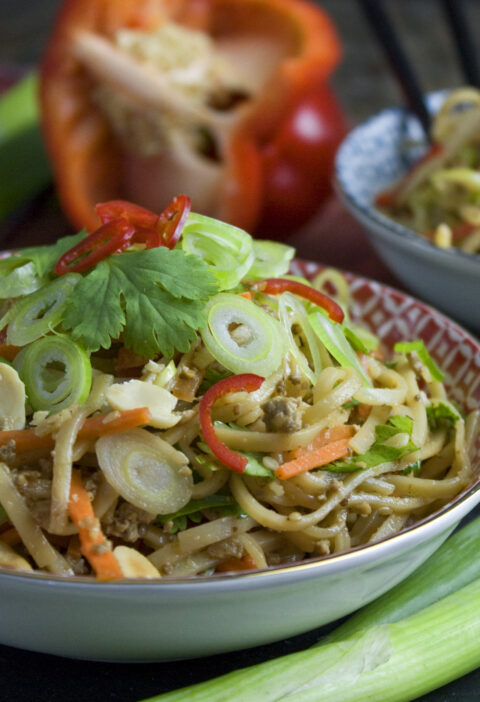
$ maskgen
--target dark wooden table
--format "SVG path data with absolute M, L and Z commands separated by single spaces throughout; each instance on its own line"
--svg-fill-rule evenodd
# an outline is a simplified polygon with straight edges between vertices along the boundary
M 223 673 L 303 649 L 317 641 L 325 628 L 266 646 L 197 660 L 142 664 L 118 664 L 77 661 L 0 646 L 0 699 L 9 702 L 132 702 L 207 679 Z M 334 80 L 334 85 L 352 123 L 399 99 L 397 90 L 359 14 L 355 0 L 325 0 L 323 4 L 337 23 L 345 44 L 345 58 Z M 347 269 L 400 287 L 394 276 L 376 256 L 362 229 L 345 211 L 334 196 L 315 220 L 292 240 L 299 256 Z M 429 90 L 456 85 L 461 79 L 436 0 L 401 0 L 386 0 L 396 22 L 405 35 L 408 48 L 420 69 L 425 88 Z M 33 65 L 39 58 L 59 0 L 0 0 L 0 79 L 3 66 L 7 71 Z M 8 221 L 0 224 L 0 247 L 5 248 L 51 241 L 71 230 L 61 212 L 52 189 L 24 206 Z M 480 670 L 422 698 L 422 702 L 469 702 L 480 698 Z M 469 0 L 468 7 L 473 16 L 480 18 L 480 4 Z

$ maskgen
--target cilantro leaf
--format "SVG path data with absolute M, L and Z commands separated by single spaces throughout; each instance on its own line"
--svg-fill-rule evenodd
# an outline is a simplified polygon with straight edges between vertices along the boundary
M 107 347 L 123 332 L 124 345 L 147 357 L 157 354 L 171 356 L 174 350 L 187 351 L 204 321 L 203 308 L 209 297 L 217 291 L 215 280 L 203 261 L 182 251 L 160 247 L 155 249 L 111 256 L 95 266 L 79 283 L 66 308 L 63 325 L 65 329 L 70 330 L 74 340 L 80 341 L 90 352 Z
M 431 404 L 426 409 L 428 423 L 431 430 L 436 430 L 442 425 L 449 429 L 451 429 L 461 416 L 451 403 L 439 401 Z
M 421 468 L 422 463 L 421 460 L 418 460 L 413 463 L 409 464 L 402 473 L 404 474 L 402 475 L 408 475 L 412 473 L 416 476 L 418 474 Z
M 158 516 L 156 522 L 162 525 L 172 522 L 172 525 L 168 533 L 173 534 L 177 532 L 186 529 L 188 525 L 188 520 L 194 523 L 200 523 L 203 518 L 202 510 L 214 510 L 219 516 L 229 516 L 242 517 L 246 515 L 232 496 L 218 494 L 205 497 L 202 499 L 192 499 L 182 508 L 174 513 Z
M 393 446 L 386 443 L 391 437 L 399 433 L 406 433 L 410 438 L 413 426 L 413 422 L 411 418 L 406 416 L 397 415 L 390 417 L 387 424 L 380 424 L 375 427 L 376 439 L 374 443 L 368 451 L 363 454 L 353 456 L 344 460 L 334 462 L 328 466 L 328 470 L 335 472 L 349 472 L 371 468 L 382 463 L 396 460 L 415 451 L 418 447 L 409 439 L 404 446 Z
M 199 395 L 203 395 L 211 386 L 215 384 L 221 380 L 233 375 L 230 371 L 218 369 L 210 367 L 206 371 L 203 379 L 201 383 L 198 391 Z

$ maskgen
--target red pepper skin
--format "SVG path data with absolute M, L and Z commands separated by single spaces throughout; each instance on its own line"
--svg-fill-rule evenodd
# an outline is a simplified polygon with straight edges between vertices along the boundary
M 314 0 L 64 0 L 46 49 L 41 70 L 40 100 L 43 130 L 61 204 L 67 216 L 75 227 L 94 231 L 100 224 L 93 205 L 103 200 L 135 197 L 128 190 L 126 171 L 131 165 L 130 157 L 91 98 L 92 79 L 74 52 L 74 39 L 77 31 L 85 31 L 109 39 L 122 28 L 154 31 L 165 18 L 198 30 L 223 43 L 252 38 L 262 45 L 274 44 L 279 57 L 261 89 L 254 93 L 247 110 L 227 139 L 219 159 L 220 175 L 218 184 L 207 197 L 192 194 L 194 210 L 220 219 L 265 237 L 264 223 L 268 224 L 271 236 L 291 234 L 320 206 L 331 171 L 331 159 L 325 138 L 325 153 L 294 137 L 287 148 L 284 137 L 295 123 L 294 113 L 304 100 L 317 100 L 316 112 L 326 126 L 334 147 L 338 141 L 334 131 L 339 123 L 326 82 L 340 59 L 340 42 L 330 18 Z M 172 197 L 168 161 L 155 178 L 160 200 Z M 277 175 L 285 162 L 293 175 L 291 188 L 287 187 L 288 205 Z M 140 174 L 150 173 L 147 165 L 138 158 Z M 312 188 L 312 178 L 306 175 L 314 167 L 318 184 Z M 307 154 L 306 172 L 300 166 L 300 159 Z M 188 188 L 179 182 L 177 191 Z M 315 150 L 318 159 L 311 159 Z
M 259 388 L 264 381 L 263 377 L 253 374 L 241 374 L 221 380 L 209 388 L 202 397 L 199 407 L 200 423 L 205 440 L 214 454 L 225 466 L 234 471 L 239 473 L 243 473 L 248 463 L 247 459 L 229 448 L 221 441 L 217 437 L 211 416 L 211 411 L 215 401 L 224 395 L 229 393 L 242 391 L 251 392 Z
M 71 272 L 82 272 L 90 268 L 108 256 L 114 253 L 119 253 L 127 248 L 130 244 L 135 231 L 134 226 L 124 219 L 118 218 L 105 223 L 94 232 L 63 254 L 56 263 L 54 271 L 58 276 Z
M 136 227 L 143 227 L 154 228 L 158 221 L 158 215 L 145 208 L 125 200 L 112 200 L 102 203 L 98 203 L 95 207 L 95 211 L 103 224 L 119 218 L 125 219 L 130 222 Z
M 275 295 L 287 291 L 311 301 L 326 310 L 332 320 L 341 323 L 344 318 L 344 313 L 341 307 L 330 297 L 312 287 L 295 280 L 280 278 L 269 278 L 254 283 L 250 288 L 253 290 Z
M 175 247 L 180 237 L 186 222 L 189 213 L 191 209 L 191 201 L 189 197 L 183 194 L 176 196 L 168 206 L 163 211 L 158 218 L 157 231 L 160 233 L 161 243 L 171 249 Z
M 191 201 L 188 196 L 181 194 L 175 197 L 160 215 L 140 206 L 124 200 L 115 200 L 97 204 L 94 210 L 104 224 L 105 223 L 120 218 L 130 222 L 136 229 L 131 243 L 145 243 L 147 249 L 163 246 L 173 249 L 180 238 L 182 231 L 191 208 Z
M 259 229 L 268 238 L 284 238 L 308 221 L 321 207 L 332 192 L 331 176 L 333 172 L 335 155 L 337 148 L 347 132 L 347 126 L 341 109 L 329 87 L 324 86 L 304 95 L 285 117 L 275 135 L 263 148 L 263 199 Z

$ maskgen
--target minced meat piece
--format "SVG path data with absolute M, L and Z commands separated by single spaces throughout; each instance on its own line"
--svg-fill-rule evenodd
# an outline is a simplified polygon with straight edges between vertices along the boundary
M 105 535 L 120 538 L 127 542 L 134 543 L 142 536 L 145 525 L 152 521 L 152 516 L 140 509 L 126 502 L 121 502 L 113 514 L 106 518 L 102 524 Z
M 217 558 L 222 560 L 230 557 L 241 558 L 243 554 L 243 544 L 237 539 L 226 539 L 211 545 L 207 549 L 208 554 L 214 558 Z
M 267 431 L 280 432 L 294 432 L 302 429 L 302 412 L 300 406 L 300 398 L 277 396 L 267 401 L 262 408 L 264 412 L 264 420 Z

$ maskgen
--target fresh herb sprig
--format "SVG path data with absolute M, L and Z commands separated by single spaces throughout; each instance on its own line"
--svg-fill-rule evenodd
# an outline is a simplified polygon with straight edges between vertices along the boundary
M 137 353 L 150 358 L 157 354 L 171 356 L 175 350 L 186 352 L 204 321 L 203 309 L 208 299 L 219 290 L 214 276 L 203 260 L 182 250 L 160 247 L 155 249 L 129 252 L 111 255 L 86 272 L 66 301 L 61 328 L 89 352 L 110 348 L 113 341 L 123 335 L 123 344 Z M 4 297 L 16 297 L 19 283 L 19 269 L 27 265 L 33 289 L 39 288 L 54 278 L 53 268 L 60 256 L 86 236 L 83 231 L 75 235 L 64 237 L 52 245 L 28 248 L 0 262 L 0 273 Z

